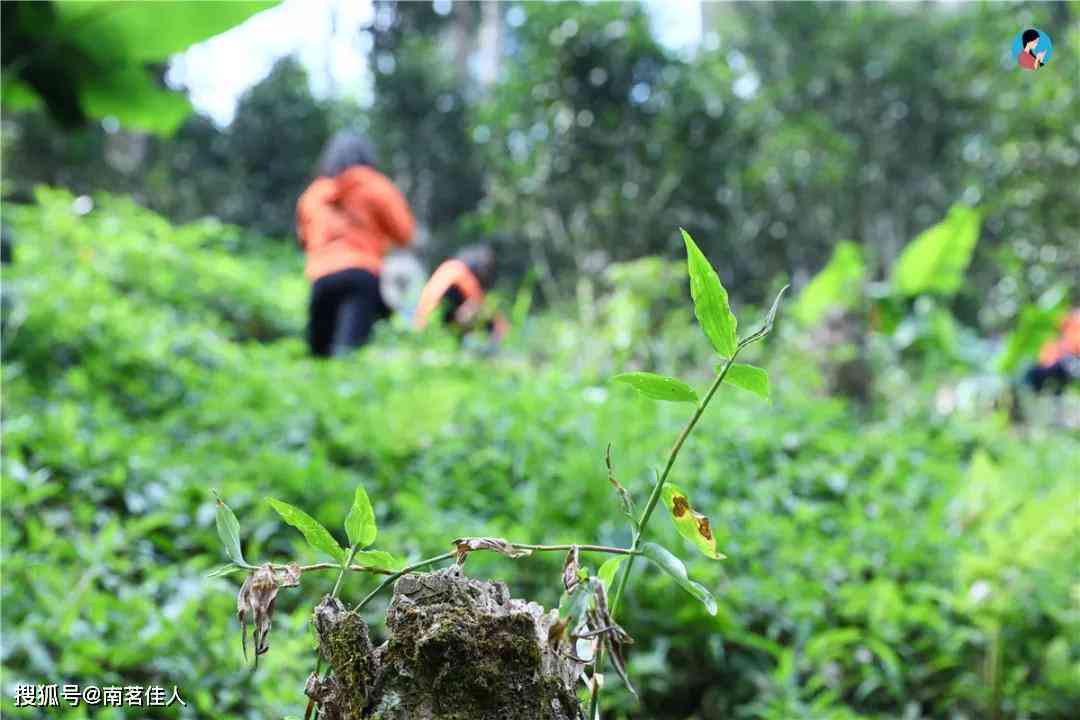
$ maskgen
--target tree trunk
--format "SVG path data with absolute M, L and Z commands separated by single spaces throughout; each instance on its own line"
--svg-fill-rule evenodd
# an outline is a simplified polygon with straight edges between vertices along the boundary
M 331 668 L 325 676 L 310 678 L 306 692 L 320 704 L 320 717 L 329 720 L 575 720 L 581 713 L 574 689 L 581 665 L 549 643 L 549 632 L 559 615 L 534 603 L 510 598 L 506 584 L 466 578 L 457 565 L 434 573 L 405 575 L 397 581 L 386 618 L 389 640 L 374 649 L 364 621 L 337 600 L 328 597 L 316 608 L 314 621 L 322 653 Z

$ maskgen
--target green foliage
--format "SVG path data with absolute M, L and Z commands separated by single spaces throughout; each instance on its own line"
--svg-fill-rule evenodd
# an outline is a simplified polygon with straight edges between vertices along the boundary
M 954 294 L 963 284 L 966 270 L 971 260 L 979 234 L 981 215 L 978 209 L 957 205 L 950 209 L 946 218 L 918 235 L 903 251 L 892 270 L 891 280 L 896 292 L 909 296 L 930 293 L 945 295 Z
M 647 542 L 641 546 L 642 554 L 673 579 L 677 584 L 702 603 L 710 615 L 716 615 L 718 608 L 716 601 L 712 594 L 704 587 L 689 578 L 684 564 L 673 554 L 665 548 L 655 543 Z
M 727 292 L 721 283 L 714 269 L 686 231 L 681 230 L 686 247 L 690 284 L 697 319 L 716 352 L 726 359 L 734 356 L 737 344 L 737 321 L 729 306 Z
M 821 321 L 830 309 L 848 309 L 858 302 L 862 294 L 862 284 L 867 273 L 861 250 L 859 246 L 849 241 L 842 241 L 835 246 L 832 257 L 826 265 L 801 292 L 793 310 L 794 316 L 806 325 L 813 325 Z
M 354 562 L 358 564 L 380 569 L 391 570 L 398 570 L 403 564 L 391 554 L 384 551 L 357 551 L 354 555 Z
M 248 565 L 243 557 L 239 535 L 239 523 L 235 515 L 219 496 L 216 500 L 216 523 L 218 534 L 229 558 L 231 559 L 234 565 L 242 567 Z
M 455 49 L 446 37 L 453 32 L 457 43 L 469 43 L 469 37 L 461 31 L 474 32 L 481 8 L 478 3 L 461 3 L 453 7 L 453 14 L 439 14 L 432 3 L 403 3 L 376 0 L 376 21 L 370 29 L 371 44 L 368 62 L 373 71 L 374 104 L 360 115 L 378 149 L 379 168 L 395 180 L 410 202 L 414 214 L 430 234 L 422 251 L 432 268 L 463 245 L 476 241 L 475 234 L 463 231 L 456 224 L 466 213 L 475 210 L 485 193 L 486 171 L 482 156 L 470 139 L 476 128 L 475 89 L 469 85 L 462 46 Z M 510 252 L 500 252 L 500 267 L 511 267 Z
M 276 3 L 272 2 L 191 2 L 149 3 L 91 0 L 84 2 L 13 3 L 4 13 L 5 30 L 4 78 L 4 96 L 14 89 L 36 93 L 56 118 L 67 125 L 80 124 L 86 116 L 97 119 L 112 116 L 131 128 L 164 134 L 173 132 L 192 108 L 184 94 L 168 91 L 146 65 L 164 60 L 192 44 L 218 34 Z
M 733 363 L 724 377 L 724 382 L 756 394 L 764 399 L 769 401 L 769 381 L 768 374 L 764 369 L 741 363 Z
M 606 591 L 610 593 L 616 574 L 624 558 L 623 556 L 615 556 L 605 561 L 600 567 L 597 573 L 597 577 L 604 587 Z
M 345 528 L 350 545 L 361 549 L 369 546 L 375 541 L 377 534 L 377 528 L 373 508 L 362 485 L 358 485 L 355 492 L 353 502 L 345 522 Z
M 677 379 L 644 372 L 631 372 L 616 375 L 612 379 L 617 382 L 628 384 L 644 396 L 652 399 L 664 401 L 697 403 L 698 399 L 696 392 L 688 385 Z
M 296 201 L 315 175 L 318 155 L 333 131 L 332 108 L 312 96 L 307 72 L 297 57 L 288 56 L 277 61 L 263 80 L 249 89 L 239 98 L 233 120 L 219 139 L 220 147 L 205 147 L 206 139 L 190 144 L 169 158 L 174 168 L 185 159 L 197 174 L 185 183 L 201 187 L 211 203 L 211 211 L 226 222 L 237 223 L 272 237 L 291 238 L 294 232 Z M 175 188 L 161 187 L 165 197 L 173 196 Z M 355 114 L 357 108 L 340 108 Z
M 302 510 L 289 504 L 269 497 L 268 501 L 283 520 L 301 532 L 308 543 L 312 548 L 328 555 L 340 563 L 344 564 L 346 557 L 346 550 L 340 546 L 327 529 L 320 523 Z
M 996 361 L 996 367 L 1000 372 L 1012 373 L 1018 370 L 1022 362 L 1036 357 L 1044 343 L 1055 338 L 1060 331 L 1060 324 L 1068 311 L 1068 296 L 1059 286 L 1048 291 L 1035 303 L 1023 307 L 1017 317 L 1015 328 L 1010 332 Z
M 127 201 L 98 197 L 88 215 L 76 214 L 70 193 L 45 192 L 36 207 L 3 207 L 21 242 L 15 265 L 4 267 L 3 346 L 2 663 L 6 683 L 178 684 L 189 707 L 166 709 L 162 717 L 303 717 L 303 684 L 311 668 L 310 608 L 326 591 L 331 572 L 279 596 L 272 651 L 249 673 L 237 649 L 234 593 L 241 576 L 205 577 L 225 559 L 206 487 L 215 485 L 242 521 L 244 558 L 251 563 L 295 559 L 299 545 L 264 499 L 269 495 L 301 508 L 327 528 L 339 528 L 361 482 L 374 503 L 379 545 L 408 561 L 447 551 L 447 528 L 518 541 L 626 545 L 631 535 L 614 504 L 601 449 L 611 440 L 620 481 L 641 504 L 654 479 L 651 468 L 683 426 L 691 406 L 645 401 L 606 382 L 626 362 L 596 338 L 617 337 L 618 315 L 584 322 L 560 306 L 532 315 L 497 357 L 481 357 L 437 336 L 420 338 L 388 328 L 359 355 L 330 363 L 311 360 L 301 341 L 306 291 L 295 256 L 267 243 L 260 254 L 239 253 L 237 232 L 216 222 L 174 227 Z M 717 602 L 716 616 L 660 571 L 635 574 L 619 618 L 634 639 L 626 667 L 642 698 L 640 705 L 615 681 L 604 688 L 604 718 L 845 718 L 947 717 L 1068 718 L 1080 701 L 1080 629 L 1073 568 L 1080 566 L 1074 477 L 1080 454 L 1076 434 L 1048 424 L 1011 425 L 991 406 L 941 410 L 938 389 L 970 384 L 966 376 L 939 373 L 931 384 L 911 381 L 919 369 L 891 355 L 880 397 L 864 407 L 823 391 L 811 341 L 789 323 L 777 323 L 784 341 L 747 360 L 771 371 L 773 406 L 721 389 L 687 443 L 672 476 L 709 517 L 724 563 L 687 550 L 684 568 Z M 701 388 L 717 362 L 687 310 L 637 336 L 639 356 Z M 514 594 L 554 607 L 560 602 L 562 558 L 553 553 L 517 561 L 479 552 L 469 556 L 468 572 L 507 581 Z M 646 538 L 670 549 L 685 543 L 675 526 L 658 518 Z M 354 597 L 373 589 L 378 579 L 348 572 L 341 596 Z M 38 717 L 3 696 L 3 717 Z M 98 717 L 121 718 L 118 708 L 98 708 Z M 383 610 L 377 601 L 364 614 L 373 623 Z M 597 573 L 611 581 L 626 561 Z M 81 717 L 82 710 L 60 708 L 56 717 Z

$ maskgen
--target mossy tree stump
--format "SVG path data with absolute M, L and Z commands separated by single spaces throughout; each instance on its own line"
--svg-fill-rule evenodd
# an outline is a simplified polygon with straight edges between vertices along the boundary
M 405 575 L 397 581 L 387 615 L 388 640 L 377 648 L 373 647 L 364 621 L 335 599 L 327 598 L 316 608 L 314 621 L 323 655 L 331 672 L 309 680 L 307 693 L 320 704 L 320 717 L 331 720 L 573 720 L 581 715 L 574 685 L 582 666 L 549 641 L 549 630 L 558 618 L 556 611 L 546 611 L 538 604 L 510 598 L 506 584 L 468 579 L 457 565 L 434 573 Z

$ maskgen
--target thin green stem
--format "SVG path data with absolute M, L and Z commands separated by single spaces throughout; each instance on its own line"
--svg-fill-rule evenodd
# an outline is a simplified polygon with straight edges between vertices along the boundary
M 519 543 L 508 543 L 516 549 L 525 549 L 540 552 L 549 552 L 568 551 L 575 547 L 582 552 L 592 552 L 625 555 L 633 555 L 637 553 L 631 548 L 627 548 L 593 545 L 574 545 L 570 544 L 562 545 L 538 545 Z
M 431 558 L 425 559 L 409 565 L 399 571 L 393 573 L 386 578 L 370 593 L 364 598 L 353 608 L 353 612 L 360 612 L 380 591 L 403 575 L 423 567 L 445 560 L 455 557 L 455 552 L 448 552 Z
M 345 562 L 340 566 L 340 570 L 331 593 L 331 598 L 336 598 L 346 571 L 350 568 L 353 559 L 358 549 L 358 545 L 352 545 L 347 558 Z
M 631 548 L 634 554 L 639 554 L 641 540 L 650 518 L 658 502 L 665 484 L 677 458 L 688 436 L 694 428 L 723 381 L 743 346 L 740 345 L 717 375 L 707 392 L 682 430 L 670 452 L 665 466 L 653 488 L 646 506 L 641 515 Z M 620 577 L 611 605 L 611 615 L 615 616 L 633 564 L 633 557 L 627 563 Z
M 343 566 L 337 563 L 324 562 L 307 565 L 299 566 L 299 571 L 302 573 L 325 570 L 341 570 Z M 372 574 L 388 575 L 394 572 L 388 569 L 371 566 L 355 564 L 350 564 L 347 568 L 348 571 L 359 572 L 364 572 Z M 270 567 L 275 570 L 283 570 L 288 568 L 288 565 L 278 564 L 274 564 Z
M 722 383 L 740 351 L 748 342 L 744 341 L 738 345 L 735 351 L 714 379 L 707 392 L 680 433 L 670 452 L 663 470 L 658 477 L 635 529 L 628 559 L 619 578 L 610 606 L 610 614 L 614 618 L 630 575 L 635 557 L 640 554 L 641 541 L 652 514 L 661 496 L 663 488 L 684 444 Z M 595 720 L 599 699 L 599 687 L 590 700 L 589 720 Z M 593 672 L 598 672 L 603 668 L 604 658 L 602 648 L 597 651 Z

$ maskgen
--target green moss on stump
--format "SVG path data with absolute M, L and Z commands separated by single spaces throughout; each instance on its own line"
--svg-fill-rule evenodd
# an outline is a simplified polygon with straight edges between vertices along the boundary
M 534 603 L 510 599 L 504 584 L 467 579 L 456 566 L 435 573 L 405 576 L 398 581 L 387 615 L 388 642 L 372 651 L 365 626 L 356 616 L 341 619 L 335 629 L 319 633 L 326 657 L 340 686 L 333 703 L 324 702 L 324 715 L 351 720 L 358 718 L 387 720 L 567 720 L 578 717 L 579 710 L 573 684 L 577 673 L 568 660 L 546 645 L 547 631 L 555 616 Z

